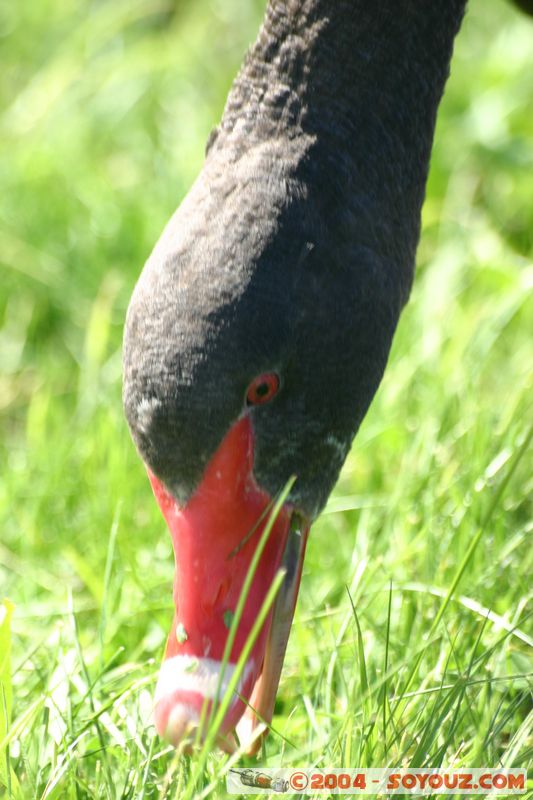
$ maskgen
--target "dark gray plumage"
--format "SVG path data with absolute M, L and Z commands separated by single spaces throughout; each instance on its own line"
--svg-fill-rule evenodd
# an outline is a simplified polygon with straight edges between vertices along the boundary
M 320 511 L 333 487 L 352 440 L 381 380 L 397 321 L 410 290 L 436 113 L 448 73 L 453 44 L 467 0 L 271 0 L 261 32 L 232 88 L 220 126 L 210 138 L 205 164 L 194 186 L 170 222 L 145 267 L 130 304 L 124 340 L 124 404 L 132 434 L 143 459 L 181 503 L 192 495 L 215 449 L 243 410 L 246 387 L 257 374 L 275 369 L 281 377 L 282 389 L 271 404 L 251 409 L 256 443 L 254 473 L 260 485 L 274 495 L 293 473 L 299 477 L 291 498 L 311 519 Z

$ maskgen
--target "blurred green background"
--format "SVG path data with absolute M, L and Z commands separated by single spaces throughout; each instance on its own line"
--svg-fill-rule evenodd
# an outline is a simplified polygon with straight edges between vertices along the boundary
M 133 285 L 155 241 L 200 168 L 207 136 L 220 117 L 228 89 L 264 12 L 261 0 L 40 0 L 0 5 L 0 459 L 0 594 L 14 601 L 12 666 L 14 695 L 9 758 L 26 797 L 169 796 L 190 778 L 191 765 L 170 767 L 173 756 L 154 740 L 149 721 L 150 696 L 171 616 L 172 551 L 123 419 L 120 400 L 122 324 Z M 398 666 L 396 689 L 406 684 L 416 647 L 428 647 L 416 669 L 415 687 L 439 683 L 451 668 L 454 682 L 478 647 L 483 607 L 500 616 L 481 639 L 491 656 L 481 667 L 506 687 L 483 694 L 457 697 L 428 741 L 429 755 L 501 758 L 514 741 L 513 763 L 524 763 L 530 677 L 528 600 L 531 590 L 530 467 L 525 447 L 531 410 L 531 362 L 533 194 L 533 24 L 502 0 L 473 0 L 458 43 L 437 129 L 413 298 L 402 319 L 384 384 L 363 426 L 333 499 L 313 534 L 278 707 L 279 725 L 309 760 L 325 753 L 333 766 L 346 764 L 346 752 L 328 748 L 342 730 L 345 744 L 355 736 L 350 760 L 380 766 L 387 756 L 379 747 L 368 753 L 367 719 L 357 717 L 348 734 L 345 725 L 364 682 L 352 649 L 346 583 L 357 602 L 379 709 L 385 692 L 378 678 L 385 642 Z M 448 606 L 444 638 L 429 647 L 426 635 L 462 559 L 481 526 L 482 540 L 466 568 L 458 591 L 472 601 Z M 416 753 L 418 735 L 435 710 L 413 703 L 394 741 L 396 756 Z M 523 631 L 495 649 L 494 641 L 524 620 Z M 279 757 L 282 741 L 271 736 L 263 760 Z M 127 794 L 130 768 L 145 782 Z M 389 633 L 385 636 L 390 581 L 394 588 Z M 218 765 L 215 760 L 206 769 L 216 785 Z M 309 698 L 297 711 L 291 706 L 296 695 Z

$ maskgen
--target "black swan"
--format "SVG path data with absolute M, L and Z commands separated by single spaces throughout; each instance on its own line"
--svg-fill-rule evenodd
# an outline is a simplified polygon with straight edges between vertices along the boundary
M 202 711 L 226 689 L 280 565 L 286 576 L 249 652 L 236 688 L 249 707 L 235 693 L 221 723 L 219 743 L 228 750 L 235 746 L 234 728 L 252 751 L 257 719 L 270 722 L 292 619 L 309 528 L 326 501 L 383 374 L 398 318 L 410 292 L 436 114 L 467 0 L 270 0 L 263 25 L 229 94 L 222 121 L 209 139 L 204 167 L 153 251 L 135 289 L 127 316 L 124 344 L 124 405 L 131 432 L 172 535 L 176 559 L 175 614 L 156 692 L 155 718 L 158 731 L 176 745 L 203 731 Z M 232 626 L 242 589 L 260 539 L 263 546 L 238 625 Z M 262 536 L 273 502 L 292 477 L 296 477 L 268 535 Z M 230 627 L 235 635 L 223 677 L 221 665 Z

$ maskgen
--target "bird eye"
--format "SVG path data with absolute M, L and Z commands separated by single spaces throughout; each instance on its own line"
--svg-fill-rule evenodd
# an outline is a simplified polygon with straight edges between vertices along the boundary
M 246 394 L 246 402 L 248 406 L 261 405 L 269 402 L 278 392 L 280 385 L 280 381 L 279 376 L 275 373 L 265 373 L 255 378 L 250 385 Z

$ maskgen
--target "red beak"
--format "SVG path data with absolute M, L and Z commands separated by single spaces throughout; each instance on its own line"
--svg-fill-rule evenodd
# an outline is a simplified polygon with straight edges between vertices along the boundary
M 232 732 L 247 709 L 239 694 L 251 705 L 238 729 L 251 751 L 257 717 L 269 723 L 272 717 L 275 699 L 298 591 L 308 529 L 297 529 L 292 521 L 294 512 L 289 504 L 283 505 L 270 531 L 253 577 L 221 683 L 222 662 L 230 627 L 249 568 L 269 517 L 273 499 L 258 487 L 253 476 L 253 431 L 249 417 L 243 417 L 230 430 L 209 463 L 200 486 L 185 506 L 181 507 L 154 475 L 149 474 L 154 493 L 169 527 L 175 554 L 174 604 L 175 612 L 155 695 L 155 719 L 158 732 L 176 745 L 205 735 L 205 721 L 215 698 L 221 699 L 278 570 L 284 567 L 285 577 L 273 605 L 255 640 L 220 728 L 219 743 L 227 749 L 233 749 L 235 741 Z

